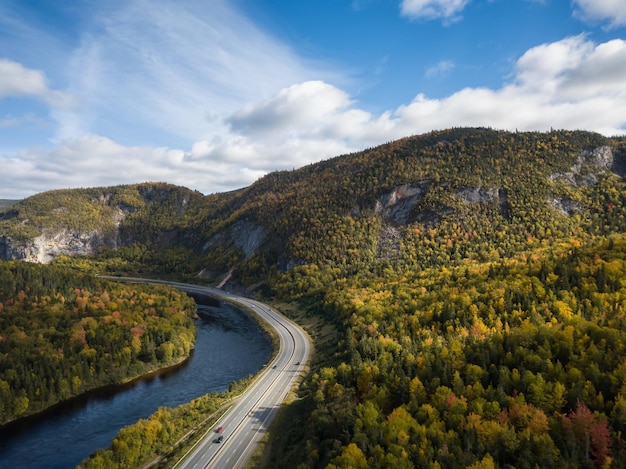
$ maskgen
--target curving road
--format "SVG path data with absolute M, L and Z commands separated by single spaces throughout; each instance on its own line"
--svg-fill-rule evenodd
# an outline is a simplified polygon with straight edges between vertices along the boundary
M 254 383 L 236 402 L 233 406 L 175 467 L 189 469 L 221 468 L 219 469 L 242 468 L 255 449 L 257 444 L 268 430 L 271 421 L 297 379 L 302 373 L 310 355 L 310 344 L 307 336 L 299 327 L 268 306 L 257 301 L 233 295 L 218 289 L 181 283 L 140 279 L 124 279 L 152 283 L 161 283 L 170 285 L 190 293 L 206 294 L 226 300 L 252 311 L 276 330 L 280 340 L 280 346 L 278 354 Z M 220 434 L 224 439 L 219 443 L 215 442 Z M 215 432 L 219 426 L 224 430 L 219 434 Z

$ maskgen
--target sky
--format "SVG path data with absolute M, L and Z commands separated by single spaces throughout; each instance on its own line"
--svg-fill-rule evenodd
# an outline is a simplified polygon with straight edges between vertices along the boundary
M 511 130 L 587 129 L 609 136 L 626 135 L 626 0 L 71 0 L 1 0 L 0 5 L 0 199 L 18 199 L 53 189 L 108 186 L 154 181 L 169 182 L 208 194 L 243 188 L 269 172 L 298 168 L 311 163 L 379 145 L 400 138 L 452 127 L 480 126 Z

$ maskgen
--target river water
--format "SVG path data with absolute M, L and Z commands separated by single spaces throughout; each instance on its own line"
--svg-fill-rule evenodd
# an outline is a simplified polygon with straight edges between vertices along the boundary
M 73 468 L 97 449 L 108 447 L 120 429 L 152 414 L 161 406 L 174 407 L 210 392 L 227 390 L 230 383 L 256 372 L 264 366 L 271 356 L 271 344 L 269 339 L 249 316 L 227 303 L 222 303 L 218 306 L 198 305 L 199 318 L 196 322 L 197 335 L 195 349 L 190 359 L 178 368 L 114 389 L 92 393 L 57 407 L 47 413 L 9 427 L 0 432 L 0 468 L 65 469 Z

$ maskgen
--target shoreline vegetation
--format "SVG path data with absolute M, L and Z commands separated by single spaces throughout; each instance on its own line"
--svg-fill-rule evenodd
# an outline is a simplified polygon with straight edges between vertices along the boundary
M 0 262 L 0 395 L 4 420 L 9 412 L 20 415 L 0 425 L 0 432 L 9 431 L 12 427 L 30 419 L 36 419 L 73 400 L 109 390 L 118 390 L 133 383 L 175 369 L 188 361 L 194 348 L 195 327 L 192 319 L 197 317 L 196 304 L 218 305 L 225 301 L 251 317 L 270 339 L 273 359 L 279 346 L 276 334 L 252 311 L 237 303 L 206 294 L 189 295 L 175 288 L 163 285 L 131 284 L 77 273 L 66 268 L 9 261 Z M 220 393 L 212 392 L 174 408 L 163 406 L 151 415 L 121 429 L 112 441 L 110 447 L 97 450 L 80 463 L 79 468 L 116 467 L 167 467 L 168 461 L 185 451 L 263 371 L 265 367 L 256 374 L 231 383 L 228 390 Z M 85 365 L 93 379 L 73 379 L 70 386 L 61 399 L 49 398 L 47 406 L 31 397 L 30 386 L 25 389 L 16 385 L 16 378 L 25 374 L 18 370 L 34 369 L 37 358 L 52 356 L 60 374 L 42 377 L 48 383 L 63 383 L 64 377 L 61 358 L 77 363 L 69 374 L 78 375 L 85 356 L 110 355 L 114 348 L 128 351 L 136 357 L 124 366 L 109 359 L 111 367 L 96 369 L 95 360 Z M 166 340 L 145 342 L 141 339 L 151 332 L 150 318 L 159 317 L 160 333 L 173 329 Z M 104 339 L 115 331 L 126 339 L 125 343 L 112 344 Z M 192 338 L 191 342 L 175 343 L 174 330 L 182 337 Z M 99 346 L 105 344 L 106 354 L 100 353 Z M 17 396 L 8 395 L 15 389 L 21 390 Z M 175 317 L 178 328 L 168 324 Z M 43 324 L 48 325 L 48 335 L 44 331 Z M 75 361 L 70 360 L 73 354 L 79 355 Z M 37 395 L 42 395 L 39 385 Z M 151 358 L 144 362 L 140 358 Z
M 191 449 L 196 443 L 228 409 L 255 381 L 266 369 L 266 365 L 255 374 L 231 383 L 228 390 L 220 393 L 212 392 L 181 405 L 174 407 L 163 406 L 149 416 L 123 428 L 113 439 L 110 447 L 97 450 L 82 462 L 76 469 L 117 468 L 142 468 L 154 467 L 160 469 L 173 467 L 185 453 Z M 272 345 L 272 355 L 268 361 L 269 364 L 277 353 L 280 344 L 276 333 L 253 311 L 239 303 L 222 298 L 217 299 L 213 296 L 194 293 L 193 297 L 202 302 L 227 302 L 245 314 L 249 315 L 268 336 Z
M 228 408 L 249 386 L 254 380 L 256 376 L 249 376 L 231 384 L 226 392 L 219 393 L 213 392 L 176 407 L 161 407 L 150 416 L 124 428 L 113 438 L 111 446 L 94 452 L 79 465 L 76 469 L 117 468 L 138 468 L 153 467 L 162 468 L 171 467 L 215 422 Z
M 23 418 L 35 416 L 73 398 L 108 386 L 123 385 L 183 363 L 194 349 L 196 305 L 192 298 L 178 290 L 163 286 L 129 285 L 107 281 L 65 269 L 5 260 L 0 265 L 0 429 Z

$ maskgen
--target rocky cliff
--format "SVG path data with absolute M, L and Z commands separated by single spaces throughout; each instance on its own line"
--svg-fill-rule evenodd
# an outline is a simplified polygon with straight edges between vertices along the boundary
M 59 255 L 95 255 L 105 250 L 129 245 L 138 240 L 155 239 L 162 246 L 179 242 L 178 234 L 188 208 L 203 199 L 202 195 L 184 188 L 160 183 L 146 183 L 137 185 L 102 188 L 55 191 L 39 194 L 15 204 L 0 215 L 0 258 L 10 260 L 23 260 L 31 262 L 47 263 Z
M 59 231 L 46 230 L 46 232 L 32 239 L 24 240 L 15 240 L 7 236 L 0 236 L 0 258 L 10 260 L 21 260 L 46 264 L 59 255 L 94 255 L 100 253 L 106 247 L 117 248 L 119 238 L 118 234 L 111 236 L 97 231 L 83 232 L 63 229 Z

